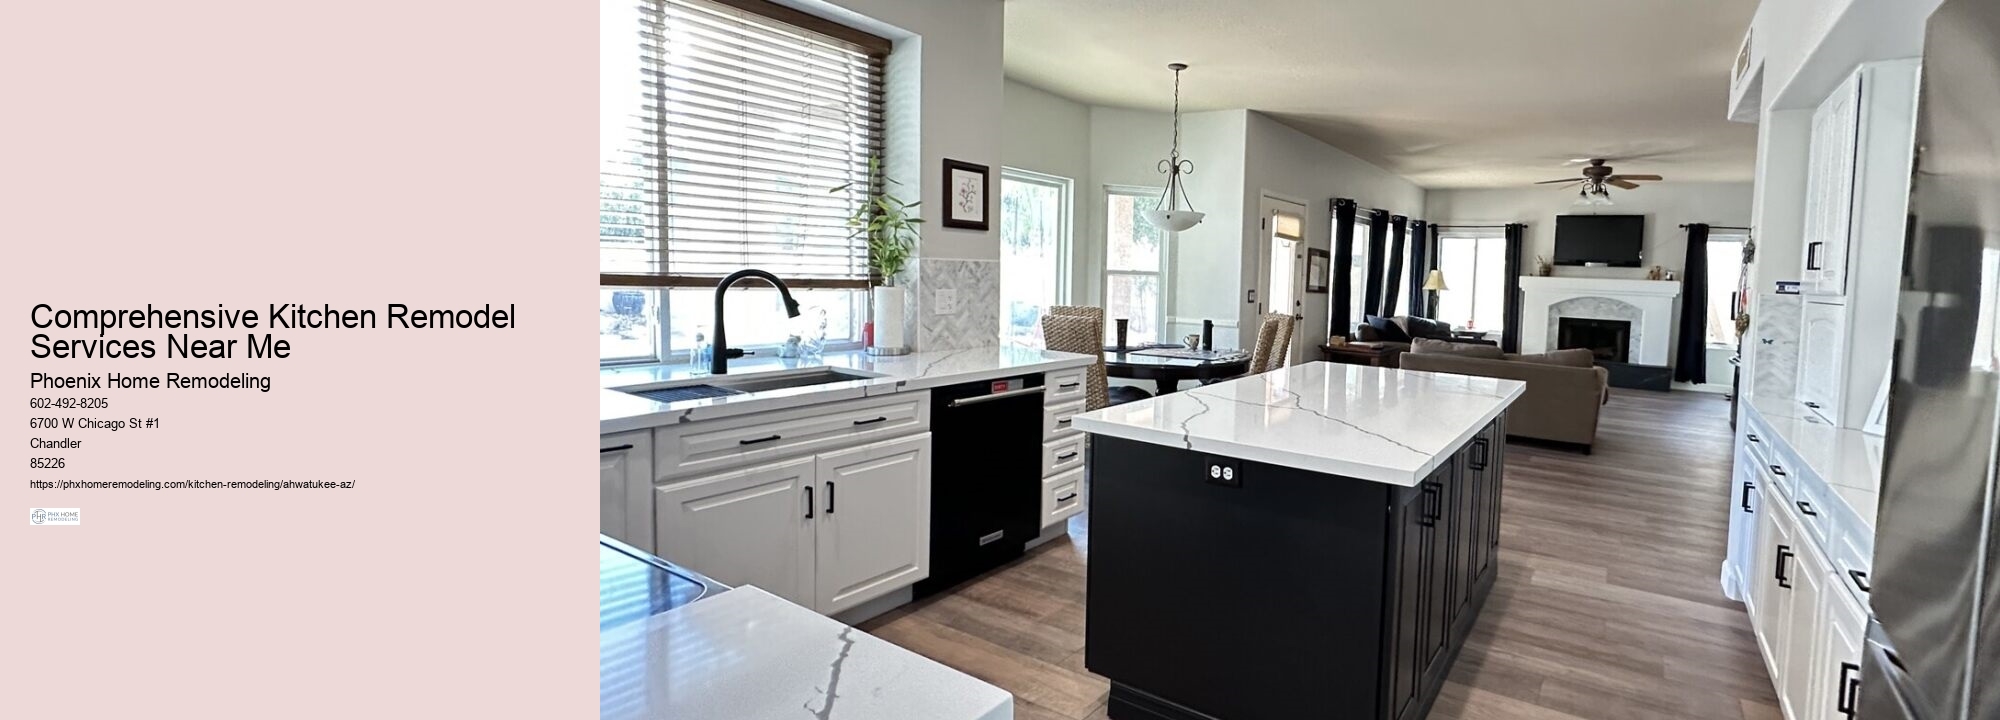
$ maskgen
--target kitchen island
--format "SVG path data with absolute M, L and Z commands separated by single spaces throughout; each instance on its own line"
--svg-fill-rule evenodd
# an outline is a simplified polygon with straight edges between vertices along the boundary
M 1518 381 L 1315 362 L 1075 416 L 1073 426 L 1091 435 L 1089 500 L 1090 538 L 1085 665 L 1112 681 L 1108 713 L 1119 719 L 1375 718 L 1409 720 L 1426 714 L 1493 584 L 1505 450 L 1505 410 L 1526 388 Z

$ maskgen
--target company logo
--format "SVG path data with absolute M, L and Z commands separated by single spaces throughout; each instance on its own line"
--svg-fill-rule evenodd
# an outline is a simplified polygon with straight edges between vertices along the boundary
M 29 519 L 31 525 L 80 525 L 80 508 L 33 508 L 30 512 Z

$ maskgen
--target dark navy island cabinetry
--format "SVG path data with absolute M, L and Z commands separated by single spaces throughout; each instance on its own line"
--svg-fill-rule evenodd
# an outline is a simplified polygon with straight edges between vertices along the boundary
M 1494 584 L 1505 460 L 1505 407 L 1520 393 L 1504 381 L 1319 363 L 1166 396 L 1174 404 L 1144 412 L 1108 410 L 1077 417 L 1079 427 L 1092 434 L 1086 667 L 1112 680 L 1109 715 L 1119 720 L 1314 718 L 1416 719 L 1426 715 Z M 1441 396 L 1449 409 L 1425 426 L 1402 413 L 1423 414 L 1420 401 Z M 1287 437 L 1319 435 L 1319 442 L 1291 445 Z M 1399 439 L 1393 430 L 1428 427 Z

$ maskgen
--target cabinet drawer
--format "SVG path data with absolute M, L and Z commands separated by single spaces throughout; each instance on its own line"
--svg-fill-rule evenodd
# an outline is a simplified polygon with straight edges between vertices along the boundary
M 1044 417 L 1044 439 L 1050 440 L 1081 435 L 1072 426 L 1070 421 L 1071 417 L 1084 411 L 1084 403 L 1081 399 L 1059 405 L 1051 405 L 1045 408 Z
M 1042 480 L 1041 517 L 1041 525 L 1044 527 L 1066 519 L 1080 512 L 1084 506 L 1083 489 L 1084 469 L 1080 467 Z
M 929 392 L 919 391 L 749 415 L 742 417 L 667 426 L 655 430 L 655 479 L 664 479 L 709 472 L 919 432 L 929 429 Z
M 1868 601 L 1872 567 L 1873 539 L 1868 528 L 1857 524 L 1843 524 L 1836 537 L 1829 545 L 1833 570 L 1839 582 L 1853 598 L 1866 607 Z
M 1800 527 L 1812 543 L 1822 548 L 1830 548 L 1829 538 L 1839 521 L 1827 498 L 1825 485 L 1816 477 L 1801 475 L 1795 478 L 1788 495 Z
M 1767 486 L 1773 486 L 1779 489 L 1788 497 L 1796 497 L 1796 477 L 1797 469 L 1787 464 L 1785 460 L 1776 453 L 1769 453 L 1769 457 L 1759 460 Z
M 1774 448 L 1775 436 L 1766 428 L 1759 423 L 1753 421 L 1746 424 L 1743 433 L 1743 445 L 1750 450 L 1758 465 L 1769 465 L 1777 455 Z
M 1086 397 L 1087 368 L 1080 367 L 1050 371 L 1045 374 L 1045 405 L 1054 406 L 1073 401 L 1083 401 Z
M 1068 436 L 1043 443 L 1042 462 L 1042 476 L 1046 477 L 1083 466 L 1085 459 L 1086 436 L 1080 433 L 1073 433 Z

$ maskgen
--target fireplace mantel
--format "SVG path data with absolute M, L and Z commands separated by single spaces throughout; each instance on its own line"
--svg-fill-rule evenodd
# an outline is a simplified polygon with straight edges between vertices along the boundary
M 1558 316 L 1629 320 L 1633 325 L 1628 355 L 1630 362 L 1644 365 L 1665 366 L 1670 364 L 1672 331 L 1675 307 L 1682 286 L 1680 282 L 1602 278 L 1565 277 L 1531 277 L 1519 278 L 1522 289 L 1522 314 L 1521 351 L 1531 353 L 1555 350 L 1556 340 L 1550 330 Z M 1628 306 L 1636 311 L 1636 317 L 1590 312 L 1575 310 L 1578 305 L 1607 305 Z M 1612 303 L 1569 303 L 1567 312 L 1555 306 L 1577 298 L 1601 298 Z

